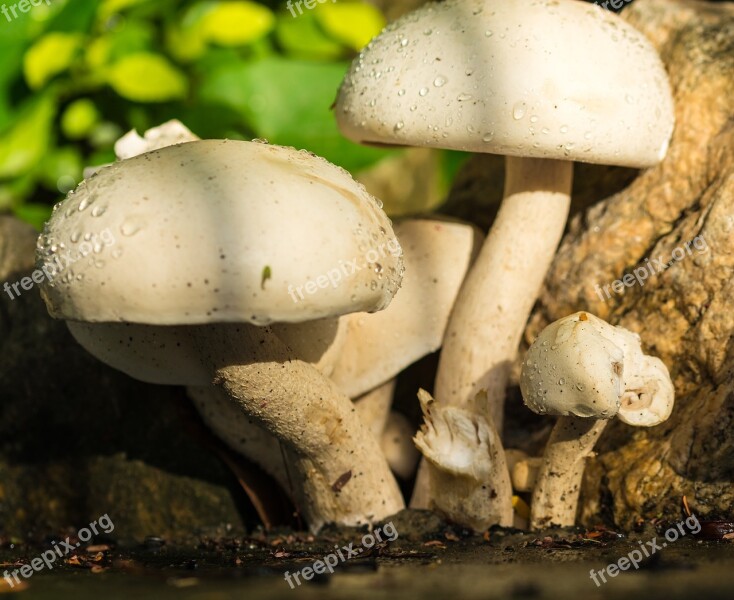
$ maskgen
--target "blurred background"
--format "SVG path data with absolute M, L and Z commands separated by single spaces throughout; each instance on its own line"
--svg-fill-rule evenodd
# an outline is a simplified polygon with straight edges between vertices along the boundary
M 308 149 L 347 169 L 383 200 L 393 217 L 433 209 L 447 193 L 449 183 L 464 159 L 463 154 L 423 150 L 393 151 L 358 146 L 340 136 L 330 107 L 352 58 L 393 17 L 419 3 L 410 1 L 377 3 L 354 1 L 325 2 L 310 10 L 276 1 L 88 0 L 42 0 L 23 14 L 12 1 L 0 18 L 0 54 L 3 66 L 0 76 L 0 213 L 11 213 L 40 229 L 54 205 L 83 179 L 83 168 L 114 161 L 113 142 L 132 128 L 140 132 L 176 117 L 201 138 L 266 139 L 272 143 Z

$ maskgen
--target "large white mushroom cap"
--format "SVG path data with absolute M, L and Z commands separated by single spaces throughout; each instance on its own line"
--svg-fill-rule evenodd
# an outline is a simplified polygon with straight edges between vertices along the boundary
M 47 265 L 57 256 L 86 254 L 41 288 L 50 313 L 55 317 L 84 322 L 120 322 L 159 325 L 203 324 L 213 322 L 247 322 L 260 325 L 276 322 L 300 322 L 360 311 L 377 311 L 386 307 L 399 287 L 403 269 L 400 249 L 387 216 L 373 197 L 345 171 L 308 152 L 262 143 L 209 139 L 171 146 L 115 163 L 83 183 L 58 206 L 39 241 L 38 262 Z M 94 237 L 106 232 L 105 244 Z
M 539 414 L 546 414 L 610 419 L 617 416 L 627 424 L 638 426 L 654 426 L 668 419 L 673 408 L 674 389 L 667 369 L 660 359 L 642 354 L 640 336 L 621 327 L 615 327 L 587 312 L 579 312 L 554 322 L 544 329 L 528 350 L 522 368 L 520 386 L 527 407 Z
M 356 59 L 341 88 L 336 107 L 338 124 L 346 136 L 358 142 L 437 147 L 469 151 L 639 167 L 655 165 L 665 156 L 674 124 L 673 101 L 665 70 L 652 44 L 642 34 L 615 15 L 595 5 L 572 0 L 451 0 L 425 6 L 389 25 Z

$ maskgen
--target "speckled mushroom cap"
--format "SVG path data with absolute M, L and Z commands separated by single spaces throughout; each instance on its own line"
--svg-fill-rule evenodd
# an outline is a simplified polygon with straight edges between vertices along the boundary
M 617 416 L 627 424 L 638 426 L 653 426 L 665 421 L 672 411 L 674 400 L 674 389 L 666 367 L 658 358 L 642 354 L 640 336 L 621 327 L 615 327 L 587 312 L 579 312 L 559 320 L 547 326 L 529 348 L 522 366 L 520 386 L 525 403 L 534 413 L 609 419 Z
M 399 287 L 403 269 L 400 252 L 384 251 L 397 245 L 392 227 L 380 204 L 343 170 L 308 152 L 256 142 L 208 140 L 167 147 L 113 164 L 79 186 L 56 209 L 39 240 L 37 259 L 42 266 L 63 253 L 79 258 L 41 290 L 52 317 L 89 322 L 122 322 L 157 325 L 203 324 L 213 322 L 247 322 L 259 325 L 275 322 L 299 322 L 360 311 L 377 311 L 387 306 Z M 326 280 L 335 269 L 342 273 L 336 286 Z
M 665 156 L 674 124 L 673 101 L 665 70 L 653 46 L 643 35 L 620 18 L 598 6 L 572 0 L 448 0 L 444 3 L 427 5 L 389 25 L 355 60 L 343 83 L 336 105 L 338 123 L 344 135 L 357 142 L 436 147 L 497 154 L 588 162 L 640 168 L 656 164 Z

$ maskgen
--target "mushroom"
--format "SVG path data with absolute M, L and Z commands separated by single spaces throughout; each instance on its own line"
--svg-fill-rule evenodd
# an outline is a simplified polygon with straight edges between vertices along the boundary
M 642 354 L 639 335 L 620 327 L 615 327 L 587 312 L 579 312 L 557 321 L 545 328 L 529 348 L 522 365 L 520 388 L 526 405 L 534 412 L 559 416 L 548 441 L 533 494 L 531 509 L 531 528 L 538 529 L 552 525 L 569 526 L 574 524 L 585 462 L 609 420 L 617 416 L 628 425 L 650 427 L 660 424 L 670 416 L 674 401 L 674 389 L 667 369 L 660 359 Z
M 426 459 L 430 500 L 427 508 L 434 509 L 460 525 L 481 532 L 493 525 L 512 526 L 513 522 L 512 489 L 506 460 L 498 434 L 491 421 L 483 416 L 484 399 L 480 393 L 477 397 L 477 407 L 470 409 L 440 405 L 423 389 L 418 394 L 424 416 L 424 423 L 414 439 L 416 445 Z
M 527 2 L 519 0 L 449 0 L 424 6 L 389 25 L 355 60 L 339 91 L 335 115 L 342 132 L 353 141 L 383 145 L 422 146 L 506 155 L 505 196 L 489 235 L 462 288 L 447 329 L 435 386 L 436 402 L 460 407 L 472 404 L 478 392 L 486 392 L 490 418 L 501 431 L 505 389 L 522 332 L 565 227 L 570 201 L 573 161 L 644 168 L 658 164 L 665 156 L 674 124 L 673 101 L 665 70 L 652 44 L 628 23 L 601 7 L 570 0 Z M 426 481 L 418 478 L 412 506 L 425 506 Z
M 380 441 L 391 469 L 405 479 L 413 469 L 416 453 L 411 441 L 414 433 L 400 417 L 390 412 L 394 387 L 393 378 L 406 367 L 439 348 L 450 312 L 462 281 L 483 238 L 476 228 L 465 224 L 431 219 L 410 219 L 394 224 L 394 231 L 404 252 L 405 272 L 400 291 L 385 310 L 375 313 L 358 313 L 343 315 L 337 324 L 330 322 L 334 332 L 328 333 L 328 323 L 323 320 L 305 324 L 280 326 L 278 334 L 325 375 L 331 378 L 343 392 L 355 399 L 355 406 L 362 421 Z M 266 448 L 277 448 L 274 440 L 263 442 L 263 435 L 247 416 L 226 409 L 217 390 L 190 389 L 190 394 L 203 418 L 230 446 L 261 466 L 282 485 L 286 479 L 281 451 L 274 458 Z M 325 337 L 308 355 L 301 341 L 313 344 L 314 335 Z
M 543 463 L 542 457 L 527 457 L 523 459 L 516 461 L 510 468 L 513 489 L 517 492 L 532 492 L 536 485 L 538 474 Z
M 384 518 L 403 508 L 403 499 L 376 440 L 360 420 L 349 398 L 312 363 L 331 349 L 340 331 L 338 316 L 351 312 L 384 310 L 397 290 L 403 273 L 400 251 L 380 256 L 380 267 L 364 258 L 395 239 L 390 222 L 376 201 L 343 170 L 309 153 L 261 143 L 208 140 L 171 146 L 110 165 L 82 184 L 58 206 L 39 240 L 38 260 L 45 263 L 64 248 L 73 251 L 84 237 L 107 228 L 117 234 L 116 244 L 99 248 L 67 269 L 64 276 L 41 287 L 50 315 L 67 320 L 73 336 L 98 359 L 139 379 L 155 383 L 219 387 L 242 412 L 283 443 L 293 457 L 292 472 L 300 506 L 313 531 L 329 521 L 356 526 Z M 356 257 L 361 268 L 337 285 L 329 285 L 329 271 Z M 294 335 L 290 344 L 285 341 L 290 330 L 320 319 L 319 336 Z M 291 289 L 308 281 L 313 284 L 301 302 L 293 301 Z

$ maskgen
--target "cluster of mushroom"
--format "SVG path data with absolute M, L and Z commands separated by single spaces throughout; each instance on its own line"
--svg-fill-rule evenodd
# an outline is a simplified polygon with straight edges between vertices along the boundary
M 143 138 L 132 132 L 116 144 L 117 162 L 95 171 L 58 206 L 40 238 L 38 260 L 45 263 L 60 248 L 107 228 L 120 234 L 114 248 L 101 248 L 65 277 L 41 286 L 52 317 L 64 318 L 77 341 L 100 360 L 146 383 L 184 385 L 205 421 L 231 447 L 259 464 L 282 485 L 315 531 L 328 521 L 360 526 L 389 516 L 405 506 L 394 475 L 409 479 L 415 473 L 419 454 L 410 440 L 415 432 L 403 416 L 391 410 L 395 377 L 410 364 L 443 346 L 433 397 L 426 391 L 419 392 L 424 421 L 414 443 L 426 459 L 418 471 L 411 507 L 436 509 L 457 523 L 481 531 L 492 525 L 513 525 L 511 465 L 517 491 L 534 490 L 530 526 L 573 525 L 584 462 L 609 418 L 647 427 L 662 422 L 671 413 L 673 388 L 663 362 L 642 354 L 639 337 L 583 311 L 550 325 L 532 346 L 523 362 L 521 390 L 530 409 L 542 414 L 560 415 L 543 459 L 517 459 L 502 448 L 503 399 L 523 329 L 566 225 L 572 182 L 572 160 L 643 168 L 659 163 L 666 153 L 673 126 L 672 99 L 664 68 L 652 45 L 638 31 L 600 7 L 570 0 L 450 0 L 428 5 L 387 27 L 354 61 L 337 97 L 336 117 L 343 134 L 359 143 L 422 146 L 507 155 L 504 201 L 486 240 L 473 226 L 434 218 L 410 219 L 393 225 L 381 204 L 343 170 L 308 152 L 255 141 L 200 140 L 176 121 L 145 133 Z M 306 281 L 317 291 L 296 298 L 291 291 Z M 335 280 L 328 277 L 343 264 L 356 265 Z
M 175 121 L 140 136 L 129 134 L 115 148 L 121 160 L 94 173 L 58 206 L 39 240 L 39 262 L 101 228 L 120 233 L 113 251 L 102 248 L 61 280 L 48 282 L 41 291 L 52 316 L 65 319 L 75 339 L 100 360 L 144 382 L 185 386 L 208 425 L 232 447 L 258 463 L 288 491 L 314 530 L 328 522 L 359 525 L 389 516 L 405 505 L 390 468 L 402 476 L 410 476 L 418 456 L 403 416 L 390 411 L 394 377 L 409 364 L 438 348 L 459 286 L 482 239 L 474 226 L 431 219 L 408 220 L 393 226 L 377 201 L 344 171 L 307 152 L 261 143 L 198 139 Z M 339 262 L 362 261 L 350 277 L 296 303 L 289 292 L 294 283 L 324 275 Z
M 451 0 L 426 5 L 387 27 L 355 60 L 336 99 L 336 118 L 344 134 L 356 142 L 401 146 L 421 146 L 506 155 L 505 196 L 490 232 L 458 295 L 445 335 L 435 387 L 435 400 L 423 394 L 425 426 L 415 440 L 428 461 L 421 466 L 410 506 L 436 508 L 458 522 L 477 528 L 512 523 L 509 475 L 498 431 L 502 431 L 505 391 L 524 327 L 564 230 L 569 211 L 573 161 L 643 168 L 657 165 L 666 154 L 674 123 L 672 94 L 665 70 L 655 49 L 643 35 L 620 18 L 598 6 L 570 0 L 541 0 L 529 3 L 522 0 Z

